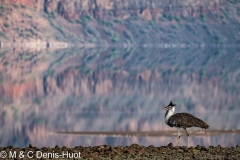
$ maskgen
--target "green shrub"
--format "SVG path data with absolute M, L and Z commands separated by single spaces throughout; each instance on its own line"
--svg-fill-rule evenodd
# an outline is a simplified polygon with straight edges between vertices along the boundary
M 117 23 L 123 21 L 119 18 L 117 18 L 113 21 Z
M 119 37 L 115 35 L 112 37 L 112 42 L 116 43 L 117 42 L 119 41 Z
M 113 48 L 111 52 L 112 52 L 113 59 L 114 58 L 118 57 L 118 50 L 114 48 L 114 50 Z
M 215 35 L 214 38 L 217 43 L 221 43 L 221 38 L 217 35 Z
M 80 18 L 76 20 L 76 22 L 81 24 L 85 24 L 94 19 L 93 18 L 91 15 L 84 15 L 86 16 L 78 17 Z
M 71 23 L 75 23 L 76 21 L 73 19 L 69 19 L 70 24 Z
M 87 20 L 91 21 L 93 19 L 91 15 L 85 15 L 86 20 Z
M 132 39 L 132 35 L 131 34 L 129 31 L 125 30 L 124 32 L 124 36 L 128 39 Z
M 9 26 L 10 28 L 10 24 L 8 23 L 4 23 L 4 27 L 8 28 Z
M 90 26 L 86 26 L 84 29 L 84 33 L 87 34 L 88 33 L 93 35 L 94 36 L 99 37 L 99 35 L 97 31 L 91 27 Z
M 131 15 L 129 18 L 131 20 L 138 20 L 139 19 L 139 15 L 136 13 L 132 14 Z
M 41 105 L 42 103 L 41 99 L 42 98 L 38 97 L 34 99 L 34 103 L 38 105 Z
M 27 37 L 31 37 L 32 34 L 31 31 L 24 31 L 20 33 L 20 36 Z
M 0 9 L 2 12 L 5 11 L 5 7 L 2 5 L 1 4 Z
M 18 109 L 14 108 L 13 108 L 12 107 L 14 120 L 18 120 L 19 114 Z
M 201 21 L 206 21 L 206 15 L 204 14 L 200 14 L 200 17 Z
M 7 62 L 6 60 L 3 64 L 4 66 L 8 66 L 9 64 L 8 60 Z
M 64 30 L 62 26 L 60 25 L 54 25 L 55 28 L 60 32 L 64 34 Z
M 131 43 L 135 43 L 135 41 L 133 37 L 129 31 L 127 30 L 125 30 L 124 33 L 124 37 L 127 37 L 125 38 L 131 42 Z
M 5 37 L 5 33 L 4 32 L 0 32 L 0 37 Z
M 82 73 L 86 75 L 92 74 L 90 73 L 92 72 L 91 69 L 87 68 L 82 68 Z
M 113 34 L 111 30 L 107 28 L 103 28 L 104 35 L 105 34 L 108 36 L 112 37 L 113 35 Z
M 110 28 L 114 27 L 115 23 L 114 22 L 110 22 L 102 20 L 100 23 L 100 25 L 103 25 Z
M 182 19 L 178 16 L 175 16 L 175 20 L 178 22 Z
M 24 8 L 25 10 L 26 6 L 27 5 L 22 4 L 21 3 L 21 8 Z
M 5 117 L 7 115 L 7 111 L 3 111 L 2 113 L 2 117 Z
M 47 13 L 47 16 L 48 20 L 55 19 L 57 15 L 57 13 L 55 12 L 51 13 Z
M 76 22 L 82 24 L 83 22 L 81 19 L 77 19 Z
M 19 8 L 19 5 L 17 4 L 13 4 L 14 8 Z
M 170 14 L 167 19 L 170 21 L 174 20 L 173 19 L 173 18 Z
M 227 17 L 223 14 L 219 17 L 221 17 L 221 19 L 225 19 Z
M 170 14 L 164 13 L 163 12 L 163 16 L 164 18 L 169 20 L 170 21 L 174 20 L 173 19 L 173 18 Z
M 109 14 L 111 16 L 113 16 L 113 14 L 114 16 L 113 11 L 109 11 L 108 15 Z
M 235 4 L 239 2 L 239 0 L 229 0 L 229 2 Z
M 155 25 L 155 21 L 154 20 L 150 20 L 149 23 L 150 26 L 154 26 Z
M 212 35 L 213 34 L 212 31 L 208 26 L 209 25 L 204 24 L 206 25 L 203 25 L 203 29 L 207 32 L 208 35 Z
M 32 15 L 28 14 L 27 13 L 27 17 L 32 19 L 34 17 Z
M 146 31 L 144 29 L 140 29 L 139 32 L 141 34 L 146 34 Z

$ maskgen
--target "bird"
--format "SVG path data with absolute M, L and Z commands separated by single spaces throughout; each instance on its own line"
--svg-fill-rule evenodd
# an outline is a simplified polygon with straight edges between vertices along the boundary
M 180 128 L 183 128 L 185 131 L 188 137 L 188 147 L 190 147 L 189 142 L 189 133 L 187 132 L 187 128 L 194 127 L 199 127 L 203 129 L 208 129 L 209 127 L 209 125 L 207 124 L 202 120 L 198 118 L 191 114 L 187 113 L 178 113 L 174 114 L 176 104 L 173 103 L 171 99 L 169 106 L 163 107 L 164 110 L 166 110 L 165 117 L 165 122 L 168 126 L 177 128 L 178 132 L 178 136 L 177 145 L 178 146 L 181 135 L 180 130 Z

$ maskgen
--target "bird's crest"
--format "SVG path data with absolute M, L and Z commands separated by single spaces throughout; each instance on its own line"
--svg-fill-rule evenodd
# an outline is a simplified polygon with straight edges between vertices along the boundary
M 175 106 L 177 105 L 173 103 L 172 100 L 171 100 L 169 105 L 163 108 L 163 109 L 168 110 L 172 108 L 174 106 Z
M 173 104 L 172 100 L 171 100 L 169 105 L 167 106 L 175 106 L 175 104 Z

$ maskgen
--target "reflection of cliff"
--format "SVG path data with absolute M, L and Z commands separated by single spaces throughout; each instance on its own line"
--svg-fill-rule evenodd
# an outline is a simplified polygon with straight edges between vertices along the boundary
M 238 92 L 239 84 L 239 78 L 238 59 L 232 59 L 238 52 L 230 51 L 233 55 L 229 57 L 226 50 L 218 51 L 203 49 L 197 50 L 193 49 L 171 50 L 166 49 L 156 50 L 142 49 L 140 53 L 138 50 L 132 51 L 127 51 L 112 49 L 113 50 L 100 52 L 88 50 L 82 50 L 81 53 L 69 50 L 57 51 L 50 54 L 55 57 L 49 57 L 47 61 L 42 61 L 37 58 L 33 59 L 37 65 L 25 75 L 24 72 L 6 72 L 9 74 L 2 74 L 3 79 L 5 78 L 0 86 L 0 94 L 3 99 L 7 98 L 13 101 L 19 99 L 29 99 L 38 100 L 46 96 L 53 96 L 57 97 L 63 94 L 65 98 L 68 96 L 86 96 L 97 95 L 126 94 L 133 95 L 137 93 L 141 95 L 150 95 L 154 97 L 160 96 L 167 98 L 170 94 L 172 98 L 177 97 L 200 104 L 210 97 L 214 100 L 218 109 L 224 107 L 225 103 L 231 102 L 233 109 L 239 96 Z M 11 64 L 4 68 L 20 68 Z M 231 59 L 231 65 L 226 63 Z M 25 64 L 31 64 L 31 59 L 30 62 L 26 61 Z M 44 63 L 45 67 L 38 69 Z M 34 78 L 30 75 L 35 74 Z M 40 54 L 42 58 L 45 56 Z
M 189 75 L 161 77 L 154 81 L 150 77 L 149 81 L 145 82 L 140 78 L 143 76 L 129 77 L 123 77 L 121 73 L 114 75 L 114 78 L 110 79 L 94 79 L 91 75 L 84 77 L 77 75 L 74 78 L 68 75 L 72 73 L 68 73 L 66 77 L 61 76 L 54 79 L 50 78 L 46 81 L 45 86 L 50 86 L 45 89 L 45 94 L 52 95 L 59 92 L 68 95 L 72 95 L 66 100 L 73 103 L 62 104 L 61 108 L 67 110 L 70 105 L 72 109 L 95 110 L 111 110 L 111 106 L 118 106 L 118 110 L 123 110 L 130 111 L 134 108 L 134 111 L 147 110 L 148 104 L 144 105 L 144 96 L 149 96 L 155 99 L 179 99 L 183 100 L 180 108 L 191 109 L 194 103 L 195 111 L 202 112 L 208 108 L 209 103 L 214 102 L 209 109 L 216 111 L 225 110 L 231 106 L 232 110 L 236 105 L 239 100 L 239 96 L 236 91 L 232 91 L 222 86 L 216 81 L 210 79 L 206 80 L 195 75 Z M 93 97 L 89 99 L 86 98 L 93 95 L 99 95 L 99 97 Z M 103 102 L 97 102 L 100 97 L 104 99 Z M 113 98 L 116 96 L 121 96 L 118 98 Z M 155 77 L 155 74 L 150 75 Z M 90 106 L 94 107 L 89 109 Z M 79 96 L 84 98 L 78 98 Z M 90 102 L 92 99 L 92 105 Z

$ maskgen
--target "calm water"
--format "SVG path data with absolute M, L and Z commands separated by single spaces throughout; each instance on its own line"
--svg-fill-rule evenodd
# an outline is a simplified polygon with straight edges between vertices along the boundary
M 0 112 L 1 116 L 0 141 L 1 146 L 11 145 L 24 147 L 31 143 L 38 147 L 48 146 L 52 147 L 56 145 L 73 147 L 74 146 L 91 146 L 107 144 L 116 146 L 121 145 L 129 145 L 136 143 L 146 146 L 150 145 L 161 146 L 170 143 L 176 144 L 177 137 L 168 136 L 150 137 L 130 137 L 66 135 L 50 134 L 54 132 L 103 131 L 125 132 L 130 131 L 160 131 L 177 130 L 167 126 L 164 121 L 165 112 L 160 109 L 168 104 L 170 100 L 177 104 L 176 112 L 188 112 L 200 118 L 209 124 L 211 130 L 230 129 L 240 129 L 240 124 L 238 120 L 240 116 L 239 106 L 240 102 L 240 56 L 238 48 L 221 48 L 210 48 L 132 48 L 128 49 L 116 48 L 107 49 L 103 48 L 30 51 L 18 50 L 0 50 L 1 65 L 0 70 Z M 231 146 L 240 145 L 240 134 L 222 134 L 213 136 L 191 136 L 190 145 L 214 145 Z M 187 139 L 184 135 L 180 140 L 180 145 L 187 145 Z

